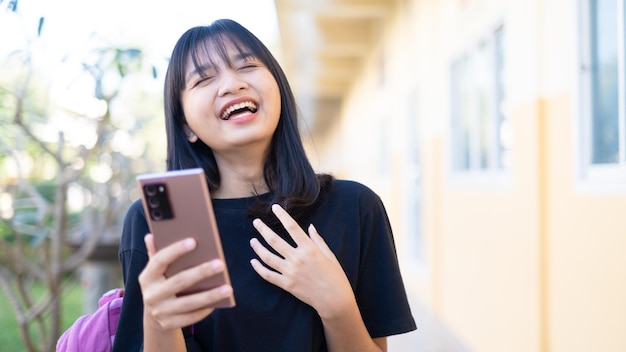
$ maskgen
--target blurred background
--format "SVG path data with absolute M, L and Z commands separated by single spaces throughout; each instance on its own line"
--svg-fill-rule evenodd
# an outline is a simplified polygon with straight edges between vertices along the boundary
M 288 75 L 303 117 L 303 131 L 314 168 L 369 185 L 383 198 L 391 219 L 404 278 L 419 330 L 389 339 L 391 351 L 565 352 L 588 351 L 626 351 L 626 124 L 626 0 L 260 0 L 151 2 L 147 1 L 5 0 L 0 2 L 0 285 L 0 346 L 15 346 L 7 350 L 49 351 L 57 336 L 80 315 L 93 311 L 102 292 L 121 285 L 116 254 L 120 223 L 128 205 L 138 197 L 133 177 L 138 173 L 164 169 L 164 132 L 161 94 L 165 64 L 176 39 L 188 28 L 226 16 L 242 23 L 269 45 Z

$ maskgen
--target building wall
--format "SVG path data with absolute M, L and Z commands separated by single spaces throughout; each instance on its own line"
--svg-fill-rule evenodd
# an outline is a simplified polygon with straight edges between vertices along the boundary
M 626 336 L 621 332 L 626 324 L 626 249 L 625 195 L 600 195 L 581 192 L 576 185 L 577 77 L 577 2 L 564 0 L 503 1 L 489 0 L 415 0 L 398 3 L 396 11 L 385 30 L 384 40 L 372 51 L 362 75 L 349 92 L 337 130 L 315 141 L 315 161 L 321 169 L 368 184 L 384 198 L 393 224 L 405 277 L 411 293 L 416 295 L 473 351 L 523 352 L 626 351 Z M 507 43 L 505 52 L 508 68 L 506 109 L 513 123 L 513 166 L 501 186 L 459 179 L 450 173 L 450 62 L 486 30 L 499 24 L 506 25 Z
M 570 97 L 562 96 L 546 101 L 543 108 L 548 119 L 547 130 L 550 140 L 546 153 L 550 170 L 547 179 L 547 234 L 546 243 L 548 255 L 547 268 L 547 304 L 549 308 L 547 314 L 550 351 L 626 351 L 626 338 L 622 332 L 626 322 L 626 303 L 623 298 L 626 294 L 626 259 L 623 254 L 626 247 L 624 212 L 626 208 L 626 198 L 622 195 L 606 195 L 590 194 L 576 191 L 570 170 L 574 170 L 571 149 L 571 136 L 560 132 L 572 126 L 571 109 L 573 105 Z

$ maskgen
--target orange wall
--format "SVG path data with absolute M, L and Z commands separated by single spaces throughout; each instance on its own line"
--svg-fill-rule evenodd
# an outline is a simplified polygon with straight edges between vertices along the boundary
M 550 143 L 547 150 L 549 174 L 548 181 L 548 273 L 549 283 L 548 287 L 549 351 L 626 351 L 626 298 L 626 195 L 595 195 L 576 192 L 573 175 L 573 156 L 571 133 L 573 119 L 572 102 L 567 94 L 546 101 L 543 108 L 548 119 L 547 128 Z
M 512 115 L 515 133 L 515 146 L 525 146 L 515 149 L 515 163 L 510 187 L 491 191 L 465 189 L 458 190 L 445 183 L 441 191 L 429 189 L 424 190 L 441 194 L 440 201 L 431 196 L 425 208 L 440 206 L 440 215 L 434 219 L 426 218 L 428 228 L 440 229 L 437 240 L 438 258 L 433 261 L 441 267 L 434 269 L 440 278 L 434 280 L 441 285 L 435 289 L 440 297 L 437 307 L 439 314 L 468 345 L 479 351 L 537 351 L 540 343 L 540 216 L 538 202 L 537 179 L 538 165 L 536 135 L 538 115 L 537 104 L 519 107 Z M 440 171 L 432 176 L 437 177 L 444 172 Z M 438 220 L 439 224 L 429 223 Z

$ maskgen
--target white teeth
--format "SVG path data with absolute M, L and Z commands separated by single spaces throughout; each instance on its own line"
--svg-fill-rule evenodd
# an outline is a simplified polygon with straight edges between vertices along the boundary
M 257 108 L 255 103 L 254 103 L 250 101 L 245 101 L 247 102 L 238 103 L 231 106 L 226 109 L 221 116 L 222 119 L 228 119 L 231 113 L 232 113 L 237 110 L 247 108 L 255 112 Z

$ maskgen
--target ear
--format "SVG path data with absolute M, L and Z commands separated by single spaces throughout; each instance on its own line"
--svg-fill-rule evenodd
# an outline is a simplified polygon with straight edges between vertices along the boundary
M 184 124 L 183 128 L 184 132 L 187 137 L 187 138 L 190 143 L 195 143 L 198 139 L 198 137 L 191 129 L 187 124 Z

